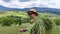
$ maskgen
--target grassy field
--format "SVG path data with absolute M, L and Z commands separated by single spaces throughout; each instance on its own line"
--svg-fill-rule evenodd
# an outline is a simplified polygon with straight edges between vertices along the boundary
M 29 32 L 20 33 L 19 30 L 21 27 L 19 26 L 3 26 L 5 27 L 0 26 L 0 34 L 27 34 Z M 60 34 L 60 26 L 55 26 L 51 32 L 51 33 L 48 34 Z
M 19 29 L 22 27 L 18 26 L 3 26 L 5 27 L 0 27 L 0 34 L 27 34 L 29 32 L 22 32 L 24 33 L 19 32 Z
M 29 25 L 28 24 L 21 24 L 23 25 L 17 26 L 14 25 L 10 26 L 2 26 L 4 27 L 0 26 L 0 34 L 28 34 L 29 32 L 30 31 L 24 32 L 19 32 L 20 29 L 24 27 L 27 27 L 25 26 L 27 25 L 28 28 Z
M 49 34 L 60 34 L 60 26 L 56 26 L 49 32 L 47 33 Z
M 22 28 L 21 25 L 20 26 L 0 26 L 0 34 L 28 34 L 28 31 L 27 32 L 21 33 L 19 31 L 20 28 Z M 5 12 L 0 14 L 0 17 L 6 17 L 6 16 L 14 15 L 14 16 L 20 16 L 25 18 L 27 17 L 27 14 L 25 12 L 15 12 L 15 11 L 9 11 L 9 12 Z M 54 26 L 51 32 L 48 32 L 48 34 L 60 34 L 60 26 L 55 26 L 55 27 Z M 44 17 L 45 14 L 46 16 L 52 15 L 52 16 L 55 16 L 55 17 L 52 17 L 52 19 L 55 19 L 55 18 L 60 18 L 60 16 L 59 15 L 49 14 L 49 15 L 47 13 L 40 13 L 40 16 L 43 16 Z M 29 26 L 26 23 L 25 25 Z M 22 24 L 23 26 L 24 24 Z M 47 15 L 46 14 L 47 14 Z M 51 16 L 50 16 L 51 17 Z M 5 22 L 4 22 L 5 23 Z M 24 26 L 25 27 L 25 26 Z
M 8 11 L 4 12 L 0 12 L 0 17 L 4 17 L 12 15 L 17 16 L 19 16 L 24 17 L 22 16 L 26 17 L 27 17 L 26 14 L 26 12 L 18 11 Z
M 17 26 L 7 26 L 9 27 L 5 26 L 4 27 L 0 27 L 0 34 L 22 34 L 20 33 L 19 32 L 19 28 L 21 27 Z

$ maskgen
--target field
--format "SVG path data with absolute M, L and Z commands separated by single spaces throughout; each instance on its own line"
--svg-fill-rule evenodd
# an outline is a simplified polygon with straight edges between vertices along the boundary
M 19 31 L 20 28 L 22 28 L 21 25 L 24 25 L 24 24 L 21 24 L 21 25 L 13 25 L 13 24 L 11 26 L 1 26 L 1 24 L 0 24 L 0 34 L 28 34 L 29 31 L 28 32 L 23 32 L 21 33 Z M 12 14 L 13 16 L 19 16 L 19 17 L 27 18 L 28 16 L 27 15 L 26 12 L 20 12 L 19 11 L 17 12 L 18 11 L 0 12 L 0 18 L 2 17 L 11 16 Z M 48 34 L 60 34 L 60 25 L 56 25 L 56 26 L 54 26 L 51 32 L 48 32 Z M 43 16 L 44 17 L 44 15 L 47 17 L 48 16 L 51 17 L 52 19 L 57 19 L 58 18 L 59 19 L 60 18 L 60 15 L 55 15 L 55 14 L 40 13 L 40 16 Z M 59 22 L 59 24 L 60 24 L 60 20 L 56 22 Z M 25 25 L 29 26 L 26 23 Z M 51 16 L 48 15 L 51 15 Z M 45 15 L 46 14 L 46 15 Z M 52 17 L 51 16 L 52 16 Z M 15 19 L 15 18 L 14 19 Z M 0 19 L 1 20 L 1 19 Z M 14 21 L 13 22 L 14 22 Z M 25 27 L 25 26 L 24 26 Z
M 4 27 L 0 27 L 0 34 L 20 34 L 19 32 L 19 28 L 21 27 L 13 26 L 8 26 L 10 27 L 5 26 Z
M 0 25 L 0 34 L 27 34 L 27 32 L 23 33 L 20 33 L 19 30 L 21 27 L 19 26 L 7 26 L 1 27 Z M 53 34 L 51 33 L 56 34 L 60 34 L 60 26 L 55 26 L 51 32 L 50 34 Z

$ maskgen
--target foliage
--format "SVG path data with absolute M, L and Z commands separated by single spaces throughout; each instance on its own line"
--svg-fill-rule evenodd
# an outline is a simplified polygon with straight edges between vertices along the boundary
M 1 25 L 5 25 L 10 24 L 8 26 L 12 25 L 13 24 L 17 25 L 17 24 L 21 25 L 23 23 L 29 23 L 30 22 L 29 18 L 28 18 L 26 13 L 25 12 L 13 11 L 8 11 L 10 12 L 6 11 L 8 12 L 2 12 L 0 15 L 1 15 L 0 18 L 0 23 Z M 43 20 L 43 22 L 47 22 L 46 23 L 51 21 L 54 17 L 60 17 L 53 14 L 41 13 L 40 13 L 38 18 L 44 19 Z M 57 18 L 54 19 L 56 20 L 53 20 L 55 23 L 59 25 L 60 23 L 60 18 L 55 19 Z M 50 18 L 50 19 L 49 20 L 49 18 Z M 52 23 L 53 23 L 54 22 L 52 22 Z
M 22 17 L 19 17 L 19 18 L 15 16 L 16 17 L 12 16 L 8 16 L 6 17 L 2 17 L 0 18 L 0 22 L 2 25 L 3 26 L 9 26 L 13 24 L 19 24 L 20 26 L 21 22 L 20 18 Z
M 4 32 L 4 34 L 6 33 L 6 28 L 8 31 L 7 32 L 8 34 L 11 34 L 12 33 L 13 34 L 14 33 L 14 34 L 19 34 L 15 32 L 19 29 L 20 26 L 19 27 L 16 27 L 16 26 L 14 27 L 15 26 L 11 27 L 11 25 L 15 24 L 14 25 L 17 25 L 18 24 L 18 25 L 21 25 L 21 24 L 23 25 L 22 23 L 29 23 L 30 22 L 30 19 L 27 17 L 27 14 L 23 12 L 17 12 L 17 11 L 14 12 L 14 11 L 11 11 L 11 12 L 4 12 L 4 13 L 2 12 L 2 13 L 0 13 L 0 15 L 2 15 L 2 17 L 0 16 L 0 25 L 2 25 L 2 26 L 6 26 L 5 28 L 4 27 L 3 28 L 2 27 L 0 28 L 1 30 L 0 31 L 2 31 L 0 32 L 1 33 L 1 32 Z M 54 34 L 60 34 L 59 30 L 60 31 L 58 27 L 57 29 L 55 28 L 56 26 L 53 28 L 54 25 L 56 24 L 56 25 L 60 25 L 60 19 L 59 16 L 56 15 L 53 15 L 53 14 L 44 14 L 44 13 L 41 13 L 41 14 L 40 13 L 38 18 L 42 18 L 40 20 L 42 19 L 42 21 L 46 24 L 44 25 L 46 27 L 46 30 L 49 30 L 49 31 L 52 30 L 52 27 L 54 31 L 53 30 Z M 39 28 L 37 27 L 38 25 L 35 28 Z M 34 32 L 34 31 L 31 31 L 31 32 Z M 56 33 L 56 32 L 59 32 L 59 33 Z M 8 28 L 7 26 L 9 26 Z M 11 28 L 12 28 L 12 31 Z M 14 31 L 14 32 L 11 32 Z M 19 33 L 22 34 L 22 33 Z M 48 33 L 49 34 L 49 32 Z M 42 23 L 42 22 L 41 22 Z M 26 24 L 27 25 L 27 24 Z M 6 27 L 7 27 L 7 28 Z M 22 27 L 21 27 L 22 28 Z M 16 30 L 17 29 L 17 30 Z M 33 29 L 32 29 L 33 30 Z M 15 31 L 16 30 L 16 31 Z M 4 31 L 5 31 L 5 32 Z M 26 32 L 27 33 L 27 32 Z M 25 33 L 24 34 L 25 34 Z
M 56 24 L 56 25 L 60 25 L 60 18 L 58 18 L 54 19 L 54 20 Z
M 0 20 L 0 24 L 3 26 L 9 26 L 13 24 L 18 25 L 16 24 L 21 25 L 23 23 L 29 23 L 29 19 L 28 18 L 18 17 L 20 16 L 16 16 L 10 15 L 12 16 L 1 17 Z

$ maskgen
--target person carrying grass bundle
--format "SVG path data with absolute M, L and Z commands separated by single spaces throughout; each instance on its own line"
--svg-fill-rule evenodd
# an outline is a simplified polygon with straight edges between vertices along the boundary
M 29 34 L 46 34 L 45 24 L 42 19 L 38 18 L 39 16 L 39 15 L 36 11 L 35 9 L 30 9 L 27 13 L 30 18 L 30 22 L 28 22 L 32 25 L 28 27 L 31 27 L 29 29 Z M 23 32 L 28 31 L 28 29 L 23 29 L 21 30 L 20 28 L 20 33 L 22 31 Z
M 35 11 L 37 10 L 31 9 L 27 12 L 31 20 L 30 24 L 31 23 L 33 25 L 31 29 L 29 34 L 46 34 L 45 30 L 44 23 L 43 24 L 41 19 L 40 21 L 40 18 L 37 17 L 39 16 L 38 13 Z

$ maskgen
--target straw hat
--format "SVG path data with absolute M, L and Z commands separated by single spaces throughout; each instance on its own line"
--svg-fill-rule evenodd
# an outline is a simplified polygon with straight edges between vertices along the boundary
M 35 9 L 30 9 L 27 13 L 29 14 L 27 15 L 32 14 L 36 14 L 37 17 L 38 15 L 38 14 Z

